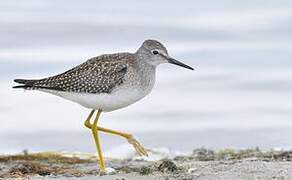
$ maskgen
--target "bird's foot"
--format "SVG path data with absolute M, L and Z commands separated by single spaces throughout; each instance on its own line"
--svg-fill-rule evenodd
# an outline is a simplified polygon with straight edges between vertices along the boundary
M 133 146 L 138 154 L 141 156 L 148 156 L 148 154 L 145 148 L 131 135 L 127 137 L 128 142 L 133 145 Z

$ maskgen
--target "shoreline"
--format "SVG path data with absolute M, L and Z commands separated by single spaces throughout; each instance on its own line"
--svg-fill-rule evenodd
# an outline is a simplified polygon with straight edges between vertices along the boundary
M 86 154 L 68 154 L 54 152 L 32 153 L 25 152 L 17 155 L 4 155 L 0 156 L 0 179 L 26 178 L 37 179 L 87 179 L 97 177 L 102 180 L 115 179 L 128 179 L 126 180 L 143 179 L 155 180 L 162 179 L 203 179 L 224 179 L 228 180 L 237 179 L 242 179 L 246 180 L 253 179 L 263 179 L 292 178 L 292 151 L 263 151 L 257 148 L 244 150 L 226 149 L 216 151 L 204 148 L 195 149 L 191 155 L 177 156 L 173 158 L 165 158 L 155 161 L 148 161 L 142 158 L 118 159 L 114 159 L 106 158 L 106 162 L 107 166 L 112 168 L 109 174 L 102 176 L 98 176 L 98 169 L 97 162 L 94 155 Z

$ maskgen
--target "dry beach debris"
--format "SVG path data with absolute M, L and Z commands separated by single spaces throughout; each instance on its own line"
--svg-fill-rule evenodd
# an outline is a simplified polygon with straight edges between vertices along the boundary
M 107 159 L 108 166 L 113 168 L 112 174 L 100 177 L 102 180 L 123 178 L 128 180 L 143 178 L 156 180 L 157 179 L 186 179 L 214 179 L 214 177 L 220 177 L 226 179 L 231 179 L 237 177 L 240 179 L 247 179 L 251 177 L 256 177 L 268 179 L 275 177 L 287 177 L 292 175 L 292 151 L 262 151 L 258 148 L 241 150 L 227 149 L 216 151 L 204 148 L 199 148 L 194 150 L 191 155 L 180 156 L 170 159 L 163 159 L 156 161 L 150 161 L 130 159 L 119 160 L 117 159 Z M 36 153 L 26 153 L 16 155 L 4 155 L 0 156 L 0 178 L 4 179 L 11 178 L 18 178 L 37 177 L 37 179 L 44 179 L 57 178 L 66 179 L 95 177 L 98 173 L 96 166 L 95 157 L 91 155 L 86 156 L 78 154 L 58 153 L 54 152 Z

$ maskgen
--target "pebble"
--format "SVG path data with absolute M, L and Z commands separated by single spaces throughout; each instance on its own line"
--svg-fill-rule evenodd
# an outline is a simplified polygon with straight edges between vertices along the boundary
M 190 168 L 189 170 L 188 168 L 188 173 L 192 174 L 193 173 L 198 170 L 196 169 L 198 168 Z
M 117 173 L 115 169 L 110 167 L 107 167 L 105 170 L 105 174 L 108 175 L 113 175 Z

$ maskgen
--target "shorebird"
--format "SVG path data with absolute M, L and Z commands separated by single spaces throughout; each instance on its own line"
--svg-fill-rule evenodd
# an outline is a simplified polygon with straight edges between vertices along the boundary
M 103 132 L 108 133 L 126 138 L 130 144 L 132 144 L 137 153 L 142 156 L 148 156 L 144 147 L 134 138 L 132 134 L 109 129 L 99 126 L 98 122 L 101 112 L 110 112 L 130 105 L 138 101 L 150 93 L 154 85 L 156 68 L 159 64 L 168 63 L 174 64 L 192 70 L 193 68 L 175 59 L 170 57 L 164 45 L 155 40 L 146 40 L 138 50 L 134 53 L 124 53 L 106 54 L 94 57 L 79 65 L 63 73 L 43 79 L 15 79 L 14 81 L 23 85 L 14 86 L 13 88 L 23 88 L 29 90 L 37 90 L 52 94 L 77 103 L 87 108 L 92 109 L 84 123 L 85 127 L 90 128 L 96 147 L 98 156 L 99 170 L 100 174 L 104 174 L 105 170 L 105 164 L 99 139 L 98 132 Z M 96 112 L 95 118 L 92 118 L 95 112 Z

